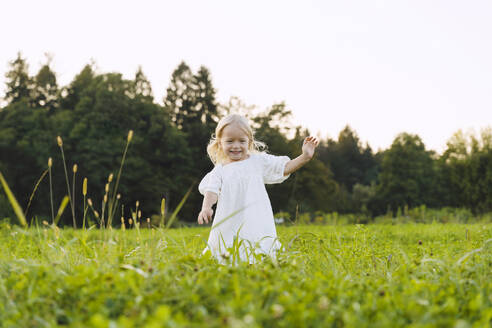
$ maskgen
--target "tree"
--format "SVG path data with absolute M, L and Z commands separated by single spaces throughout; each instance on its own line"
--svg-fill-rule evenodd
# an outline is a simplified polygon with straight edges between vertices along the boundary
M 286 137 L 294 128 L 291 123 L 292 111 L 286 107 L 285 101 L 280 103 L 274 104 L 264 112 L 257 115 L 253 118 L 253 126 L 255 130 L 259 132 L 260 136 L 263 133 L 273 132 L 273 135 Z M 281 145 L 284 140 L 279 140 Z M 271 144 L 272 140 L 267 143 Z
M 331 171 L 320 161 L 315 158 L 300 170 L 296 172 L 287 180 L 281 184 L 276 184 L 267 186 L 274 211 L 288 211 L 294 214 L 298 206 L 304 211 L 308 211 L 323 210 L 327 211 L 334 210 L 335 205 L 334 196 L 337 185 L 333 180 Z M 283 155 L 288 156 L 292 159 L 301 154 L 303 139 L 309 135 L 309 131 L 303 130 L 299 127 L 293 127 L 290 123 L 291 111 L 287 109 L 285 103 L 274 104 L 274 105 L 266 111 L 254 117 L 252 122 L 255 132 L 255 138 L 266 143 L 268 152 L 274 155 Z M 288 139 L 286 134 L 295 129 L 296 133 L 292 139 Z
M 192 157 L 193 166 L 189 176 L 189 184 L 206 174 L 213 166 L 212 162 L 209 160 L 206 148 L 218 121 L 218 106 L 215 97 L 216 92 L 213 86 L 209 71 L 204 67 L 200 67 L 198 73 L 194 75 L 186 63 L 182 62 L 173 73 L 164 102 L 165 109 L 174 125 L 185 134 L 188 148 Z M 201 196 L 195 188 L 184 208 L 185 212 L 189 212 L 198 213 L 201 203 Z
M 136 73 L 133 86 L 134 90 L 131 91 L 130 97 L 134 98 L 139 97 L 146 100 L 146 101 L 153 102 L 153 97 L 152 88 L 150 82 L 147 78 L 143 72 L 141 67 L 139 67 Z
M 365 185 L 369 185 L 377 179 L 378 164 L 368 144 L 363 148 L 357 134 L 347 125 L 339 134 L 337 143 L 330 139 L 322 143 L 319 148 L 320 159 L 328 166 L 332 169 L 334 175 L 334 179 L 341 185 L 345 187 L 349 193 L 352 192 L 354 185 L 358 183 Z
M 216 91 L 213 86 L 209 70 L 202 66 L 195 76 L 186 63 L 182 62 L 173 72 L 170 85 L 167 89 L 167 93 L 164 102 L 165 108 L 169 111 L 171 119 L 178 128 L 187 131 L 191 130 L 190 123 L 198 122 L 202 125 L 206 125 L 209 130 L 213 128 L 218 121 L 218 106 L 215 97 Z
M 70 131 L 67 145 L 71 148 L 67 151 L 75 162 L 80 164 L 80 174 L 89 177 L 89 182 L 95 192 L 92 196 L 96 199 L 102 199 L 105 184 L 110 173 L 116 174 L 126 141 L 125 137 L 129 130 L 134 130 L 134 136 L 129 151 L 119 189 L 124 203 L 130 206 L 138 200 L 144 216 L 157 213 L 161 198 L 167 194 L 171 197 L 170 205 L 175 207 L 191 183 L 188 180 L 191 175 L 189 171 L 192 161 L 183 133 L 178 132 L 170 123 L 162 108 L 145 97 L 131 97 L 135 83 L 122 78 L 121 74 L 112 73 L 95 76 L 92 81 L 84 90 L 83 95 L 75 106 L 73 126 Z
M 32 86 L 33 82 L 29 75 L 28 70 L 28 64 L 19 52 L 16 59 L 9 63 L 10 69 L 6 74 L 7 82 L 6 81 L 7 88 L 6 93 L 5 100 L 10 104 L 16 103 L 24 99 L 29 101 L 31 97 Z
M 128 218 L 138 199 L 144 218 L 160 211 L 160 201 L 165 195 L 169 208 L 175 208 L 196 177 L 193 173 L 194 163 L 184 133 L 172 125 L 163 108 L 149 98 L 142 74 L 134 80 L 127 80 L 117 73 L 96 75 L 88 64 L 76 77 L 60 96 L 63 105 L 52 113 L 42 110 L 32 110 L 23 99 L 0 110 L 0 162 L 14 192 L 21 204 L 25 206 L 36 182 L 47 166 L 48 156 L 53 158 L 54 201 L 56 206 L 67 192 L 63 167 L 60 151 L 56 143 L 56 136 L 61 135 L 68 168 L 78 163 L 76 182 L 76 194 L 80 196 L 76 201 L 77 218 L 81 218 L 80 193 L 83 178 L 87 176 L 89 183 L 88 196 L 92 198 L 94 206 L 101 215 L 101 205 L 109 173 L 117 174 L 128 131 L 134 129 L 134 136 L 128 152 L 118 192 L 122 195 L 120 202 L 125 204 L 124 214 L 118 209 L 118 214 Z M 39 186 L 30 209 L 40 220 L 51 216 L 48 185 L 46 178 Z M 59 223 L 71 223 L 70 215 L 66 213 Z M 189 217 L 194 213 L 184 207 L 181 213 Z
M 95 77 L 95 73 L 93 67 L 94 64 L 87 64 L 77 76 L 73 80 L 68 87 L 64 87 L 61 92 L 60 106 L 65 109 L 75 109 L 75 107 L 79 102 L 83 96 L 85 91 L 89 86 L 92 82 Z
M 258 107 L 254 105 L 248 105 L 242 101 L 239 97 L 235 96 L 231 96 L 227 103 L 219 105 L 218 111 L 222 117 L 233 113 L 241 115 L 245 117 L 249 120 L 252 121 L 254 117 L 258 115 Z
M 479 138 L 472 133 L 466 134 L 461 131 L 456 132 L 447 143 L 447 148 L 439 160 L 441 193 L 444 197 L 445 201 L 444 205 L 458 207 L 464 207 L 472 209 L 475 213 L 484 212 L 492 210 L 492 132 L 490 128 L 483 130 Z
M 54 143 L 55 138 L 51 139 L 50 133 L 52 129 L 45 111 L 31 109 L 25 99 L 24 99 L 6 106 L 0 113 L 0 161 L 3 165 L 2 171 L 9 183 L 20 204 L 25 207 L 35 184 L 47 166 L 47 163 L 51 148 L 49 143 Z M 41 185 L 38 191 L 38 196 L 46 191 Z M 35 198 L 33 203 L 34 208 L 39 198 Z M 44 204 L 38 204 L 42 209 Z
M 196 105 L 195 109 L 198 113 L 200 120 L 203 124 L 207 126 L 208 130 L 214 130 L 217 123 L 219 119 L 218 116 L 218 105 L 216 99 L 215 100 L 216 91 L 212 83 L 212 82 L 209 70 L 206 67 L 202 66 L 194 77 L 194 82 L 196 85 L 196 98 L 195 96 Z
M 195 104 L 194 100 L 195 94 L 194 90 L 193 75 L 187 63 L 181 62 L 177 68 L 173 71 L 171 79 L 170 85 L 167 89 L 166 96 L 164 99 L 164 105 L 169 114 L 172 121 L 178 129 L 182 129 L 186 121 L 194 118 L 193 108 Z
M 434 186 L 437 176 L 433 160 L 434 152 L 426 150 L 422 141 L 417 135 L 413 135 L 406 133 L 402 133 L 397 136 L 388 150 L 384 154 L 379 181 L 378 190 L 376 198 L 377 206 L 377 211 L 381 213 L 385 211 L 387 206 L 394 210 L 404 206 L 414 207 L 425 204 L 432 207 L 436 201 L 436 193 Z
M 284 183 L 284 192 L 276 192 L 272 195 L 274 199 L 288 196 L 287 202 L 284 203 L 288 205 L 288 210 L 293 213 L 298 208 L 302 211 L 314 212 L 319 211 L 332 212 L 338 210 L 337 197 L 339 186 L 333 178 L 333 174 L 330 169 L 321 162 L 316 156 L 313 159 L 298 171 L 294 173 L 292 177 Z M 291 151 L 287 155 L 292 159 L 300 155 L 303 141 L 309 134 L 305 129 L 304 133 L 296 133 L 296 136 L 288 142 Z M 279 206 L 279 209 L 284 209 L 284 207 Z
M 201 171 L 211 165 L 205 165 L 203 159 L 207 157 L 205 149 L 218 121 L 218 106 L 214 96 L 216 92 L 212 84 L 210 73 L 205 67 L 201 67 L 195 76 L 190 69 L 183 61 L 173 73 L 170 85 L 167 90 L 167 94 L 164 100 L 164 105 L 172 121 L 176 127 L 186 133 L 189 146 L 196 155 L 196 162 Z
M 34 106 L 48 109 L 48 111 L 52 111 L 57 105 L 58 88 L 56 76 L 54 72 L 50 68 L 51 57 L 48 57 L 48 62 L 44 65 L 42 67 L 37 74 L 34 79 L 33 96 L 33 102 Z

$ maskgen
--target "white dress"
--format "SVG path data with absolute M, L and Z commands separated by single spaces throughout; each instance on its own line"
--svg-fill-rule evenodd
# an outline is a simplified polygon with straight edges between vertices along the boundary
M 276 156 L 264 153 L 257 153 L 244 160 L 229 163 L 224 165 L 218 164 L 203 178 L 198 187 L 201 194 L 210 191 L 218 194 L 218 201 L 212 226 L 208 241 L 208 245 L 203 252 L 210 250 L 213 256 L 221 263 L 231 261 L 235 263 L 239 260 L 255 263 L 257 258 L 256 254 L 263 254 L 275 257 L 277 251 L 282 246 L 277 238 L 272 208 L 266 189 L 265 184 L 281 183 L 290 176 L 284 176 L 285 165 L 290 159 L 286 156 Z

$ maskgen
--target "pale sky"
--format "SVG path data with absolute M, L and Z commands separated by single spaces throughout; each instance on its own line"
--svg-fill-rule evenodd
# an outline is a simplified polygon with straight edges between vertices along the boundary
M 45 52 L 54 55 L 52 67 L 57 74 L 59 85 L 67 85 L 91 59 L 95 60 L 100 73 L 118 72 L 131 80 L 140 64 L 151 82 L 156 101 L 161 103 L 173 71 L 183 59 L 195 72 L 202 64 L 210 70 L 219 102 L 224 103 L 232 96 L 236 96 L 246 103 L 264 109 L 283 100 L 294 113 L 292 123 L 309 128 L 311 133 L 336 139 L 341 129 L 348 124 L 356 131 L 363 143 L 368 142 L 374 150 L 388 148 L 398 133 L 407 132 L 419 135 L 428 149 L 442 151 L 448 139 L 458 130 L 480 129 L 492 125 L 492 1 L 417 0 L 301 1 L 236 1 L 232 0 L 128 1 L 103 0 L 93 1 L 39 1 L 17 0 L 0 2 L 0 96 L 5 93 L 5 72 L 19 50 L 27 58 L 33 76 L 45 62 Z

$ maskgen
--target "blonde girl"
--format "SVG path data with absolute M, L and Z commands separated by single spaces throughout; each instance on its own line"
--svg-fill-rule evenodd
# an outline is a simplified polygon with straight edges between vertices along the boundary
M 216 211 L 213 221 L 207 247 L 204 252 L 209 251 L 222 263 L 233 254 L 238 259 L 254 263 L 258 257 L 257 253 L 274 257 L 281 246 L 277 238 L 272 209 L 265 185 L 283 182 L 295 171 L 311 160 L 319 141 L 313 137 L 308 137 L 304 140 L 301 155 L 292 160 L 286 156 L 274 156 L 263 151 L 266 147 L 264 143 L 255 140 L 253 131 L 245 117 L 235 114 L 231 114 L 221 119 L 207 148 L 209 156 L 215 166 L 201 181 L 199 185 L 199 191 L 204 197 L 202 209 L 198 215 L 198 224 L 212 222 L 213 211 L 212 206 L 217 203 Z

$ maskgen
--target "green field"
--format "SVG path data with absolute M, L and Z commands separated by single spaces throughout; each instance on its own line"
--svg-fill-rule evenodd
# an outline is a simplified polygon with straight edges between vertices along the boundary
M 286 250 L 274 261 L 267 260 L 255 265 L 221 266 L 202 253 L 210 228 L 106 230 L 59 230 L 50 226 L 24 229 L 3 224 L 0 231 L 0 326 L 9 327 L 223 327 L 490 327 L 492 323 L 492 224 L 416 224 L 394 225 L 300 226 L 278 227 L 279 237 Z

